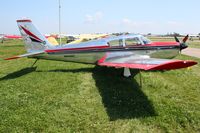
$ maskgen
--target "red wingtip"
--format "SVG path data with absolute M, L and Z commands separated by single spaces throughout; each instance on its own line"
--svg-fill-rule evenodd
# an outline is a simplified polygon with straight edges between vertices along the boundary
M 189 60 L 185 61 L 183 61 L 179 60 L 181 61 L 177 61 L 166 63 L 161 65 L 155 66 L 151 68 L 147 69 L 150 70 L 170 70 L 177 69 L 186 68 L 197 64 L 197 62 L 193 61 L 187 61 Z

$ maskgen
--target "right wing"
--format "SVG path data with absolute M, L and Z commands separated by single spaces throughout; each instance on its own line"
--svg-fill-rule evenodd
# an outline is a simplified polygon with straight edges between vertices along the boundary
M 168 70 L 184 68 L 192 66 L 198 63 L 194 61 L 182 60 L 175 60 L 163 59 L 151 58 L 147 56 L 138 56 L 134 55 L 130 56 L 121 56 L 117 57 L 117 56 L 110 57 L 107 55 L 106 55 L 98 61 L 98 65 L 103 66 L 111 67 L 122 68 L 143 69 L 141 70 Z

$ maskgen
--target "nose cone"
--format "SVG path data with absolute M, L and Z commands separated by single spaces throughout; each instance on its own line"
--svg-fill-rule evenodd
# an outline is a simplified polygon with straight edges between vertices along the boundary
M 188 47 L 185 43 L 181 43 L 180 46 L 180 50 L 186 49 Z

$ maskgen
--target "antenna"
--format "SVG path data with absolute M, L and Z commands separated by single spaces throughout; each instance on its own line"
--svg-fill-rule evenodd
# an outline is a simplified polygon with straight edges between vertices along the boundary
M 60 0 L 59 1 L 59 43 L 61 46 L 61 4 Z

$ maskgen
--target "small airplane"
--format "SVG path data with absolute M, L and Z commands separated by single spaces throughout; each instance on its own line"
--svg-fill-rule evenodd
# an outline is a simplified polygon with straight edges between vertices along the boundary
M 7 35 L 1 34 L 0 37 L 1 43 L 5 42 L 4 41 L 4 40 L 11 39 L 22 39 L 22 36 L 16 35 Z
M 22 36 L 16 35 L 4 35 L 4 37 L 3 35 L 4 39 L 22 39 Z
M 47 39 L 34 27 L 31 20 L 23 19 L 21 20 L 17 20 L 18 26 L 22 36 L 25 42 L 25 45 L 27 52 L 26 54 L 20 55 L 5 59 L 5 60 L 9 60 L 14 59 L 25 57 L 39 59 L 53 60 L 62 61 L 95 64 L 101 66 L 113 67 L 118 68 L 124 68 L 124 76 L 127 77 L 131 76 L 130 69 L 149 70 L 168 70 L 184 68 L 192 66 L 198 63 L 194 61 L 186 60 L 171 59 L 179 54 L 181 50 L 187 48 L 186 42 L 188 39 L 187 35 L 180 43 L 179 38 L 175 37 L 175 42 L 152 42 L 148 39 L 141 35 L 134 34 L 115 36 L 100 39 L 96 40 L 92 40 L 75 44 L 65 44 L 56 46 L 49 43 Z

